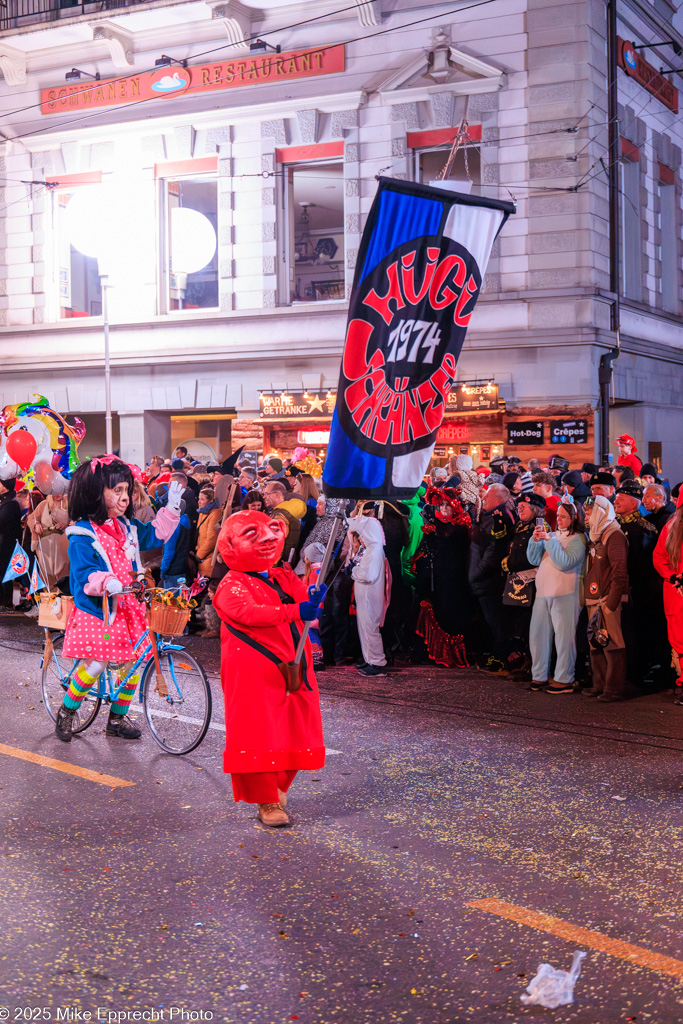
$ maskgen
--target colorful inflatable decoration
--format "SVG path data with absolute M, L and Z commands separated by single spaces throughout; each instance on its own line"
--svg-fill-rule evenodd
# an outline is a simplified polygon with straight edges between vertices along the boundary
M 72 474 L 79 464 L 78 446 L 87 432 L 84 423 L 75 416 L 73 424 L 69 424 L 59 413 L 49 407 L 48 399 L 35 393 L 28 402 L 5 406 L 0 415 L 0 480 L 13 478 L 22 474 L 39 488 L 42 493 L 65 493 Z

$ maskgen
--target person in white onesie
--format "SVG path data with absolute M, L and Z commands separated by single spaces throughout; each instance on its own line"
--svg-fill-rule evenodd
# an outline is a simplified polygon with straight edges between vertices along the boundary
M 351 573 L 354 585 L 358 629 L 364 661 L 357 667 L 360 673 L 367 676 L 385 676 L 386 661 L 380 629 L 383 623 L 387 604 L 386 597 L 386 574 L 383 530 L 379 521 L 371 517 L 362 516 L 351 519 L 348 533 L 353 567 Z

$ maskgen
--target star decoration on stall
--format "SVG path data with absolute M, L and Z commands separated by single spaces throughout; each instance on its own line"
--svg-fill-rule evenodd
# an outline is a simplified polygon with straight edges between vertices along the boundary
M 324 412 L 323 401 L 319 395 L 313 397 L 309 397 L 306 399 L 310 405 L 309 412 L 317 411 Z

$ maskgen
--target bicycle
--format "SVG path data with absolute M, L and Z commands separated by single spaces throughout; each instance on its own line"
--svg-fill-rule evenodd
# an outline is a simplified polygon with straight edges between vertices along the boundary
M 119 677 L 114 664 L 108 663 L 97 681 L 83 700 L 73 719 L 73 734 L 83 733 L 96 719 L 102 705 L 114 703 L 127 681 L 142 669 L 138 692 L 138 702 L 142 707 L 153 738 L 164 751 L 179 756 L 195 750 L 205 737 L 212 716 L 212 694 L 204 669 L 182 646 L 155 635 L 161 678 L 156 671 L 153 638 L 148 628 L 135 645 L 136 660 L 123 678 Z M 45 627 L 46 641 L 42 667 L 41 685 L 44 704 L 53 723 L 75 670 L 84 659 L 64 657 L 61 653 L 65 636 L 65 631 L 53 632 Z M 136 588 L 125 588 L 123 593 L 137 593 Z

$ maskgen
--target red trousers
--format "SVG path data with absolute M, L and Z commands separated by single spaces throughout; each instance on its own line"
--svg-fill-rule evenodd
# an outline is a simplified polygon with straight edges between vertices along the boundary
M 271 772 L 257 772 L 231 773 L 231 778 L 235 802 L 243 801 L 249 803 L 275 803 L 279 802 L 278 789 L 286 793 L 291 785 L 297 773 L 297 770 L 283 770 Z

